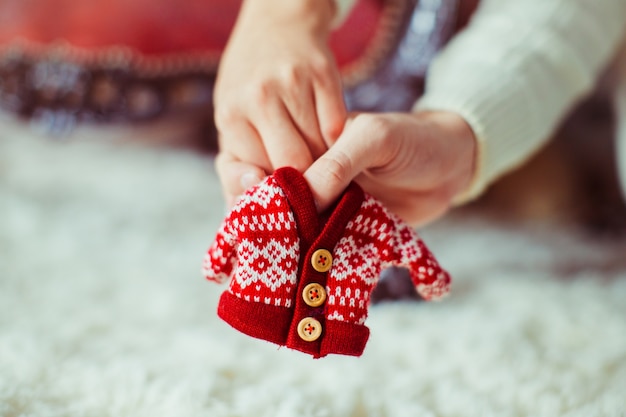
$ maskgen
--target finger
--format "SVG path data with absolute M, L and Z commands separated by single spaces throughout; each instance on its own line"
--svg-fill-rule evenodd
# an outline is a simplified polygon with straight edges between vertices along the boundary
M 445 187 L 419 192 L 414 190 L 409 191 L 405 188 L 390 189 L 389 185 L 380 183 L 367 175 L 360 175 L 354 179 L 358 184 L 370 194 L 379 199 L 388 209 L 413 226 L 419 226 L 427 223 L 439 217 L 449 209 L 453 195 L 450 190 Z
M 343 93 L 340 74 L 338 69 L 331 62 L 330 66 L 324 67 L 322 71 L 319 71 L 314 83 L 314 95 L 317 116 L 319 121 L 322 134 L 327 146 L 331 146 L 337 139 L 344 128 L 346 122 L 347 114 L 345 103 L 343 97 Z
M 227 125 L 222 128 L 218 137 L 219 147 L 220 151 L 228 154 L 238 161 L 246 162 L 259 167 L 266 172 L 272 172 L 272 166 L 260 136 L 254 127 L 246 121 L 239 121 L 239 122 Z
M 300 134 L 283 103 L 276 100 L 269 103 L 258 115 L 256 119 L 256 126 L 265 147 L 270 162 L 274 170 L 280 167 L 287 166 L 291 166 L 302 172 L 308 168 L 313 162 L 313 157 L 305 141 Z
M 228 206 L 231 207 L 238 196 L 242 194 L 249 188 L 261 182 L 265 175 L 264 170 L 255 165 L 237 160 L 234 156 L 227 153 L 221 153 L 217 155 L 215 163 L 217 172 L 221 182 L 225 198 Z
M 304 175 L 309 184 L 319 210 L 323 211 L 337 198 L 354 178 L 367 168 L 374 168 L 386 164 L 390 158 L 389 149 L 385 149 L 384 142 L 387 132 L 368 122 L 360 123 L 355 122 L 349 130 L 344 131 L 335 144 L 306 171 Z
M 297 88 L 291 88 L 284 96 L 285 106 L 302 137 L 305 139 L 313 158 L 315 159 L 322 155 L 328 148 L 322 136 L 316 110 L 314 96 L 314 92 L 311 86 L 306 87 L 301 86 Z

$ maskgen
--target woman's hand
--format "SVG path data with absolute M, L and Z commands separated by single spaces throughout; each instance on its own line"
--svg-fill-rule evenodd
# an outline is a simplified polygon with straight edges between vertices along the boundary
M 333 0 L 245 0 L 235 27 L 221 60 L 214 95 L 216 124 L 218 129 L 220 150 L 217 159 L 217 168 L 228 203 L 232 204 L 236 197 L 249 187 L 279 167 L 289 165 L 304 172 L 338 137 L 346 120 L 346 112 L 343 100 L 339 71 L 327 44 L 327 39 L 335 10 Z
M 320 210 L 327 208 L 342 192 L 351 180 L 355 179 L 366 191 L 380 200 L 392 211 L 411 224 L 416 225 L 423 224 L 440 216 L 450 207 L 453 198 L 468 187 L 474 174 L 476 154 L 476 140 L 469 126 L 459 115 L 443 112 L 359 114 L 351 118 L 337 141 L 304 174 L 311 187 Z

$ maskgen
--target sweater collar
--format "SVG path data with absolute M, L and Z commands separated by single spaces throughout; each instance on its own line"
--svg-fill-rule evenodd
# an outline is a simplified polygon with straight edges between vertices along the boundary
M 285 194 L 292 210 L 298 229 L 301 238 L 307 247 L 311 246 L 313 242 L 322 240 L 326 247 L 333 247 L 343 234 L 347 224 L 354 216 L 364 200 L 364 193 L 360 186 L 353 181 L 349 185 L 336 203 L 323 213 L 318 215 L 313 195 L 307 182 L 301 173 L 292 167 L 283 167 L 275 171 L 273 175 Z

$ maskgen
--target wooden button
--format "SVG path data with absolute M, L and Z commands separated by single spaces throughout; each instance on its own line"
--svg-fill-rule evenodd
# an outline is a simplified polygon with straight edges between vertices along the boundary
M 320 306 L 325 302 L 326 298 L 326 292 L 323 286 L 319 284 L 315 283 L 311 283 L 306 286 L 303 290 L 302 295 L 304 300 L 306 304 L 312 307 L 316 307 Z
M 316 271 L 321 272 L 327 272 L 331 268 L 332 262 L 332 255 L 328 250 L 324 249 L 317 249 L 313 254 L 311 258 L 311 262 L 312 266 Z
M 319 321 L 313 318 L 308 317 L 301 320 L 297 327 L 298 336 L 305 341 L 311 342 L 317 340 L 321 335 L 322 331 L 322 327 Z

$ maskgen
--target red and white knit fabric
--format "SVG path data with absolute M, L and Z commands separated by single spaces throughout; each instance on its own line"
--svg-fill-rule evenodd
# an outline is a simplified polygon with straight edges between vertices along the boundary
M 408 268 L 417 292 L 427 300 L 440 298 L 449 291 L 450 277 L 440 266 L 416 233 L 371 196 L 365 194 L 358 185 L 352 183 L 331 211 L 318 216 L 308 184 L 299 172 L 291 168 L 282 168 L 245 193 L 224 221 L 204 259 L 203 270 L 207 279 L 221 283 L 232 277 L 229 288 L 220 299 L 218 314 L 231 325 L 244 333 L 320 357 L 330 353 L 361 355 L 370 332 L 364 325 L 371 292 L 378 280 L 381 270 L 394 265 Z M 313 317 L 322 325 L 323 332 L 319 340 L 305 342 L 297 333 L 297 324 L 305 317 Z M 304 287 L 312 283 L 321 284 L 328 296 L 322 306 L 312 307 L 304 303 L 301 295 Z M 311 266 L 310 260 L 316 249 L 327 249 L 332 255 L 332 264 L 328 272 L 319 272 Z

